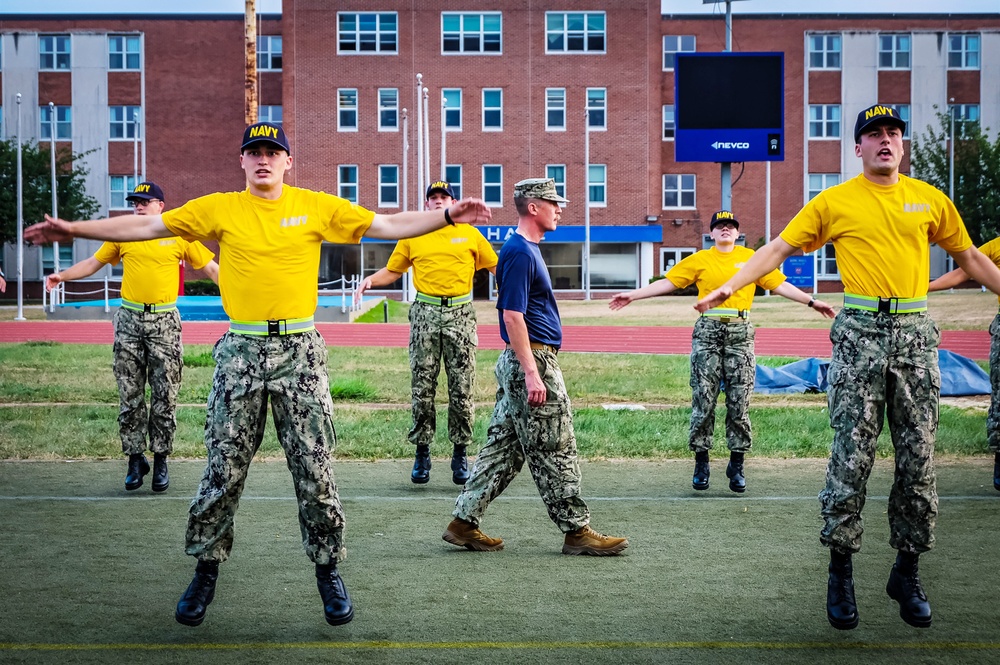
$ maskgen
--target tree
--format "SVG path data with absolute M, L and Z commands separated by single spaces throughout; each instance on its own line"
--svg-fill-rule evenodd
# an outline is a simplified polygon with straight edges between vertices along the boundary
M 956 120 L 954 158 L 954 201 L 974 242 L 979 245 L 1000 235 L 1000 131 L 992 143 L 977 121 Z M 951 120 L 948 113 L 937 111 L 938 129 L 929 125 L 925 134 L 915 135 L 912 143 L 911 166 L 914 176 L 931 184 L 945 192 L 949 192 L 949 155 L 948 144 L 951 134 Z
M 48 144 L 22 143 L 23 211 L 25 226 L 42 221 L 44 214 L 51 213 L 52 205 L 51 182 L 51 160 Z M 56 160 L 58 213 L 60 217 L 66 219 L 90 219 L 100 208 L 98 201 L 86 192 L 85 179 L 89 172 L 81 159 L 88 153 L 73 154 L 69 149 L 57 150 Z M 17 214 L 17 139 L 0 141 L 0 244 L 16 242 Z

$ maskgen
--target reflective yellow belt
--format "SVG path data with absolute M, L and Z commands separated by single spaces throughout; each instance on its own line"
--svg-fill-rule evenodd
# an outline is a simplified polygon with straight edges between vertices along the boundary
M 450 307 L 472 302 L 473 298 L 471 293 L 459 296 L 440 296 L 425 294 L 417 291 L 415 301 L 427 304 Z
M 879 313 L 898 314 L 906 314 L 923 312 L 927 310 L 927 298 L 898 298 L 892 297 L 886 298 L 867 296 L 845 293 L 844 298 L 844 307 Z
M 305 318 L 259 321 L 230 321 L 229 331 L 236 334 L 252 336 L 281 336 L 304 333 L 315 329 L 314 316 Z
M 746 321 L 749 317 L 749 310 L 739 310 L 732 308 L 713 308 L 701 314 L 702 317 L 716 318 L 723 323 L 729 323 L 733 319 L 740 319 Z
M 140 312 L 151 313 L 157 313 L 176 309 L 176 300 L 168 303 L 149 304 L 136 302 L 122 298 L 121 302 L 121 306 L 127 309 Z

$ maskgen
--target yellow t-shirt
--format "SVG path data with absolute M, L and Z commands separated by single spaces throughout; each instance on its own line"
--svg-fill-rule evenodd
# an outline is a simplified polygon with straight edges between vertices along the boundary
M 692 284 L 697 284 L 700 299 L 725 283 L 740 270 L 754 253 L 752 249 L 737 245 L 728 253 L 721 252 L 715 247 L 699 251 L 679 262 L 666 273 L 665 277 L 678 288 L 684 288 Z M 786 281 L 785 275 L 776 269 L 762 277 L 755 283 L 748 284 L 734 293 L 731 297 L 717 307 L 722 308 L 744 310 L 751 310 L 756 284 L 767 290 L 773 290 Z
M 929 281 L 929 252 L 931 243 L 936 243 L 948 252 L 960 252 L 970 248 L 972 242 L 954 205 L 948 197 L 929 184 L 900 174 L 898 184 L 887 186 L 872 183 L 863 174 L 823 191 L 801 209 L 779 236 L 793 246 L 810 253 L 832 240 L 836 253 L 836 259 L 846 292 L 873 297 L 919 298 L 926 295 Z
M 214 254 L 200 242 L 190 242 L 180 237 L 169 237 L 137 242 L 104 242 L 93 257 L 103 263 L 114 265 L 123 262 L 123 273 L 121 294 L 123 298 L 135 302 L 149 304 L 159 304 L 176 301 L 179 288 L 179 263 L 184 259 L 196 269 L 202 268 L 214 258 Z
M 284 185 L 281 196 L 273 201 L 252 195 L 249 191 L 211 194 L 191 201 L 162 215 L 164 225 L 179 236 L 217 240 L 220 246 L 219 284 L 224 308 L 231 320 L 254 321 L 302 318 L 313 316 L 318 302 L 318 274 L 322 241 L 356 245 L 372 223 L 374 213 L 333 195 Z
M 986 243 L 979 248 L 980 251 L 996 265 L 1000 269 L 1000 236 Z M 998 302 L 1000 302 L 1000 296 L 998 296 Z
M 404 273 L 413 265 L 415 287 L 419 292 L 439 296 L 459 296 L 471 293 L 475 271 L 496 266 L 499 257 L 479 230 L 467 224 L 460 224 L 446 227 L 419 237 L 399 240 L 387 263 L 387 269 L 393 272 Z

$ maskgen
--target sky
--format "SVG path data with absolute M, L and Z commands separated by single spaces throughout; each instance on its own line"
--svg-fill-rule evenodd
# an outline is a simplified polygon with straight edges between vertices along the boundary
M 737 0 L 732 3 L 733 15 L 756 13 L 986 13 L 1000 14 L 1000 0 L 881 0 L 877 3 L 870 0 Z M 118 14 L 149 14 L 244 13 L 245 0 L 0 0 L 0 14 L 39 14 L 58 13 L 91 14 L 107 13 Z M 660 0 L 663 13 L 704 14 L 725 13 L 725 3 L 704 4 L 701 0 Z M 281 0 L 257 0 L 257 12 L 262 13 L 281 13 Z

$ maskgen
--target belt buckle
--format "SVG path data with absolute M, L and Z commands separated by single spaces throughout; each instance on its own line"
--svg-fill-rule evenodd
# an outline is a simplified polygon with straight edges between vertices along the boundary
M 878 313 L 882 313 L 889 314 L 893 313 L 892 303 L 892 299 L 885 299 L 880 297 L 878 304 Z
M 144 303 L 143 305 L 143 309 L 144 313 L 154 313 L 155 311 L 155 305 Z
M 268 336 L 281 336 L 280 325 L 280 320 L 267 320 L 268 332 Z
M 733 317 L 725 316 L 721 317 L 719 317 L 719 321 L 722 323 L 726 324 L 730 323 L 730 322 Z
M 440 299 L 441 300 L 440 305 L 443 306 L 449 306 L 449 297 L 441 296 Z

